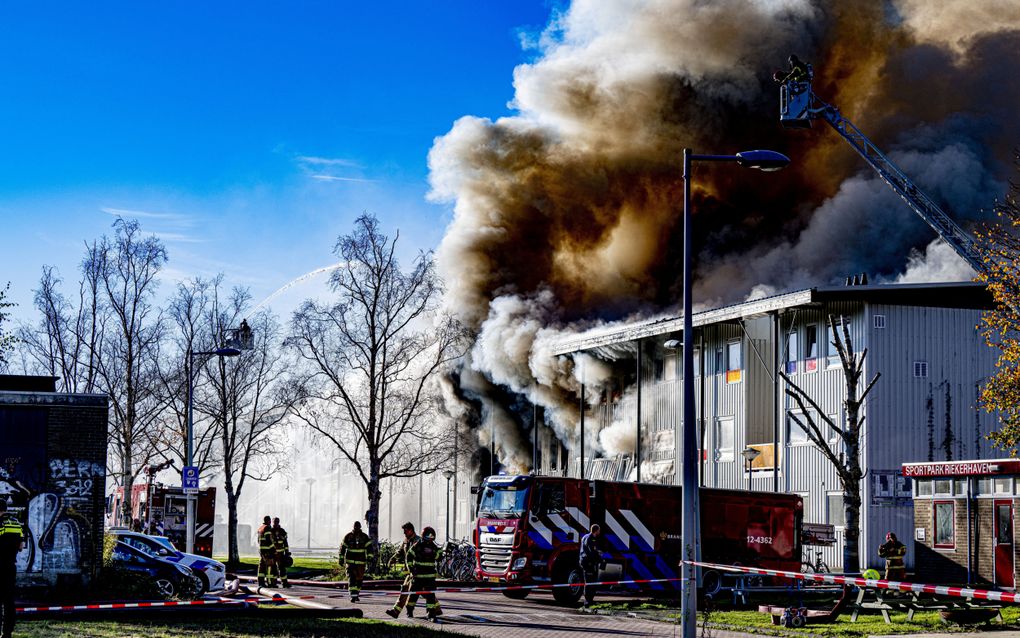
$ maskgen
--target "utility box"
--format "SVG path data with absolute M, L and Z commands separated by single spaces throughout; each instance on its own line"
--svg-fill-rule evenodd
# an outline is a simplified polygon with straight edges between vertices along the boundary
M 55 392 L 55 378 L 0 375 L 0 497 L 7 500 L 10 510 L 26 529 L 26 546 L 16 557 L 18 587 L 40 586 L 51 587 L 61 584 L 87 583 L 95 576 L 102 563 L 107 448 L 108 396 L 96 394 L 72 394 Z

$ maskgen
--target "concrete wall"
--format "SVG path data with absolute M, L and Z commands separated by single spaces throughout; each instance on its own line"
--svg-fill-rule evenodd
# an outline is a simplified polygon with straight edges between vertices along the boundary
M 41 392 L 0 392 L 0 492 L 0 496 L 7 498 L 13 512 L 28 529 L 27 547 L 17 556 L 18 586 L 43 585 L 51 586 L 68 581 L 89 581 L 101 565 L 104 524 L 104 490 L 106 473 L 108 404 L 106 395 L 76 395 Z

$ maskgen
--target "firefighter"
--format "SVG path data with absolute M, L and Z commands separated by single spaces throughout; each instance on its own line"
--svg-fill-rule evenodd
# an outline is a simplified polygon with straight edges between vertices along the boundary
M 287 569 L 292 562 L 287 533 L 285 529 L 280 526 L 280 519 L 276 516 L 273 520 L 273 531 L 275 551 L 275 565 L 283 587 L 290 588 L 287 575 Z
M 11 638 L 15 620 L 15 593 L 17 569 L 16 564 L 16 558 L 19 551 L 24 548 L 24 534 L 22 525 L 12 515 L 7 513 L 7 502 L 5 496 L 0 496 L 0 637 L 5 638 Z
M 791 54 L 788 59 L 790 66 L 790 73 L 785 77 L 785 82 L 805 82 L 809 80 L 810 72 L 807 64 L 800 60 L 798 56 L 794 54 Z
M 349 584 L 350 602 L 358 602 L 364 576 L 368 563 L 375 558 L 370 537 L 362 531 L 361 522 L 355 521 L 351 532 L 344 536 L 340 549 L 340 564 L 346 565 Z
M 267 586 L 276 587 L 276 573 L 275 558 L 276 554 L 275 539 L 273 533 L 271 516 L 266 515 L 263 520 L 263 524 L 258 529 L 257 534 L 259 542 L 260 561 L 258 575 L 258 586 L 263 587 Z
M 901 581 L 904 580 L 906 575 L 904 561 L 904 557 L 906 553 L 906 549 L 905 545 L 899 542 L 895 534 L 891 531 L 886 534 L 886 542 L 880 546 L 878 552 L 881 557 L 885 558 L 886 563 L 885 574 L 885 579 Z
M 579 557 L 579 566 L 583 574 L 585 583 L 584 590 L 585 605 L 592 604 L 596 591 L 596 586 L 587 584 L 598 582 L 600 567 L 604 567 L 605 563 L 602 558 L 601 543 L 601 527 L 597 524 L 593 524 L 590 529 L 590 533 L 585 535 L 581 541 Z
M 411 547 L 420 540 L 415 531 L 414 525 L 409 521 L 401 526 L 405 536 L 404 542 L 391 559 L 390 565 L 397 564 L 406 566 L 408 553 Z M 401 609 L 406 606 L 406 613 L 407 617 L 413 617 L 415 602 L 408 603 L 409 593 L 413 580 L 413 574 L 408 570 L 401 588 L 401 593 L 393 608 L 386 610 L 387 614 L 394 618 L 398 617 Z
M 414 608 L 421 591 L 425 599 L 428 619 L 435 623 L 442 612 L 434 590 L 436 586 L 437 572 L 437 562 L 441 553 L 439 546 L 435 543 L 436 533 L 432 527 L 425 527 L 420 541 L 412 545 L 408 551 L 407 565 L 412 577 L 411 589 L 412 593 L 409 598 L 408 609 Z

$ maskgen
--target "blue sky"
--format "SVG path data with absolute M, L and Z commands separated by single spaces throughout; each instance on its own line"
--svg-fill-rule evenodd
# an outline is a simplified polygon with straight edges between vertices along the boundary
M 552 0 L 466 1 L 447 2 L 161 3 L 16 3 L 0 7 L 0 275 L 0 284 L 9 280 L 18 318 L 31 318 L 31 296 L 43 264 L 55 265 L 72 285 L 84 242 L 109 232 L 116 214 L 137 217 L 145 229 L 163 237 L 171 256 L 166 278 L 225 273 L 229 283 L 250 286 L 258 300 L 296 276 L 330 263 L 333 242 L 362 210 L 376 213 L 388 229 L 400 228 L 408 254 L 437 245 L 450 215 L 447 208 L 427 203 L 427 154 L 435 137 L 446 133 L 457 118 L 467 114 L 495 118 L 509 113 L 513 68 L 535 54 L 521 47 L 521 35 L 542 31 L 556 5 Z

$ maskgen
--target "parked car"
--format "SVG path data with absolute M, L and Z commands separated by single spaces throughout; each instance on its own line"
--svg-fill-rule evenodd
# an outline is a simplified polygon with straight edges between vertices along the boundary
M 154 582 L 158 590 L 164 597 L 183 596 L 193 595 L 199 589 L 201 582 L 191 569 L 184 565 L 160 559 L 123 542 L 118 541 L 112 552 L 112 560 L 118 567 L 150 577 Z
M 120 529 L 113 529 L 110 533 L 114 534 L 118 540 L 159 559 L 186 566 L 192 570 L 199 580 L 201 584 L 199 595 L 208 591 L 217 591 L 225 588 L 225 566 L 221 562 L 202 556 L 180 552 L 167 537 L 147 535 L 143 533 Z

